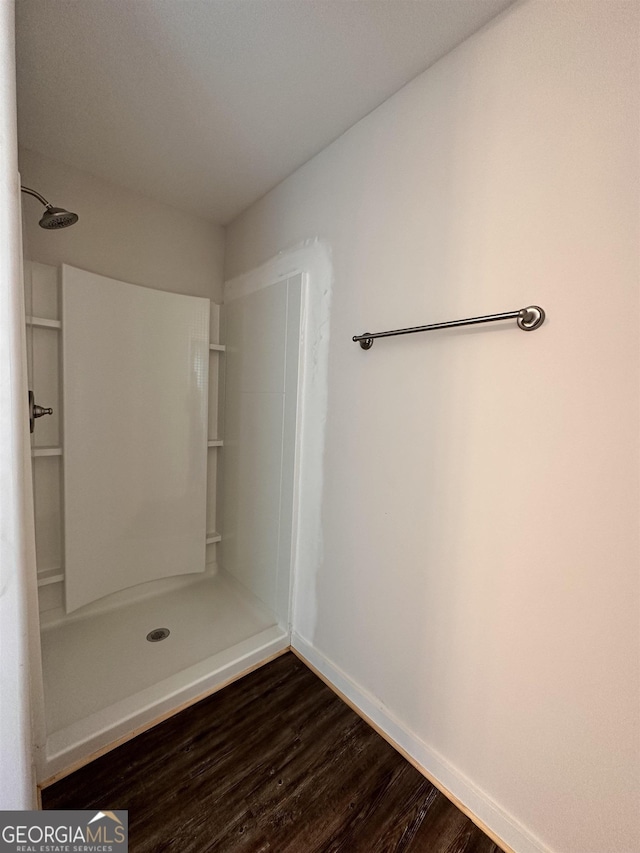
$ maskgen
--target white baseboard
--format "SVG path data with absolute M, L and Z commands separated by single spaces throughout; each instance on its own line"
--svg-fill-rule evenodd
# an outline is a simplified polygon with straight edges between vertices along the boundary
M 490 837 L 508 853 L 554 853 L 501 808 L 487 795 L 400 722 L 368 692 L 350 678 L 337 666 L 298 634 L 293 633 L 291 640 L 292 650 L 311 668 L 363 718 Z

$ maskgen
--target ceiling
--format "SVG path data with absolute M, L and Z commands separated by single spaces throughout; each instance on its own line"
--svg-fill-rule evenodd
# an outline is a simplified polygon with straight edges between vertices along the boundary
M 19 144 L 165 203 L 194 212 L 222 225 L 229 221 L 427 67 L 511 4 L 512 0 L 107 0 L 16 0 Z

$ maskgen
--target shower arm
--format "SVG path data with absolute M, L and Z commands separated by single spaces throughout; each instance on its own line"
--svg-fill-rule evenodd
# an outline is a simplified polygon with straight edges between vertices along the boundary
M 20 186 L 21 191 L 34 197 L 40 201 L 47 209 L 51 209 L 52 205 L 40 194 L 36 191 L 32 189 L 22 185 Z
M 21 191 L 36 198 L 45 207 L 45 211 L 42 215 L 39 222 L 40 227 L 49 230 L 65 228 L 76 223 L 79 219 L 78 215 L 63 208 L 54 207 L 47 199 L 34 189 L 21 185 Z

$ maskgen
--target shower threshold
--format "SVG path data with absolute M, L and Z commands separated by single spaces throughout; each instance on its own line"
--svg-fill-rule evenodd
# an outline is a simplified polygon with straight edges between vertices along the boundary
M 274 656 L 289 645 L 288 631 L 278 625 L 275 618 L 256 598 L 224 573 L 200 577 L 179 587 L 101 612 L 60 622 L 42 629 L 43 670 L 47 735 L 45 748 L 39 750 L 38 781 L 46 782 L 118 742 L 125 740 Z M 161 627 L 171 632 L 160 642 L 147 642 L 147 635 Z

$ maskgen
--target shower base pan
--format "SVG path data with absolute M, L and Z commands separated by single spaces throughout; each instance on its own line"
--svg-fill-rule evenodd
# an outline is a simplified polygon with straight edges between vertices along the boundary
M 290 646 L 288 633 L 250 593 L 222 573 L 202 577 L 119 606 L 60 621 L 42 628 L 42 645 L 47 739 L 38 756 L 38 778 L 41 785 L 91 758 L 104 749 L 130 737 L 200 697 L 215 690 Z M 155 642 L 157 629 L 169 629 L 168 637 Z

